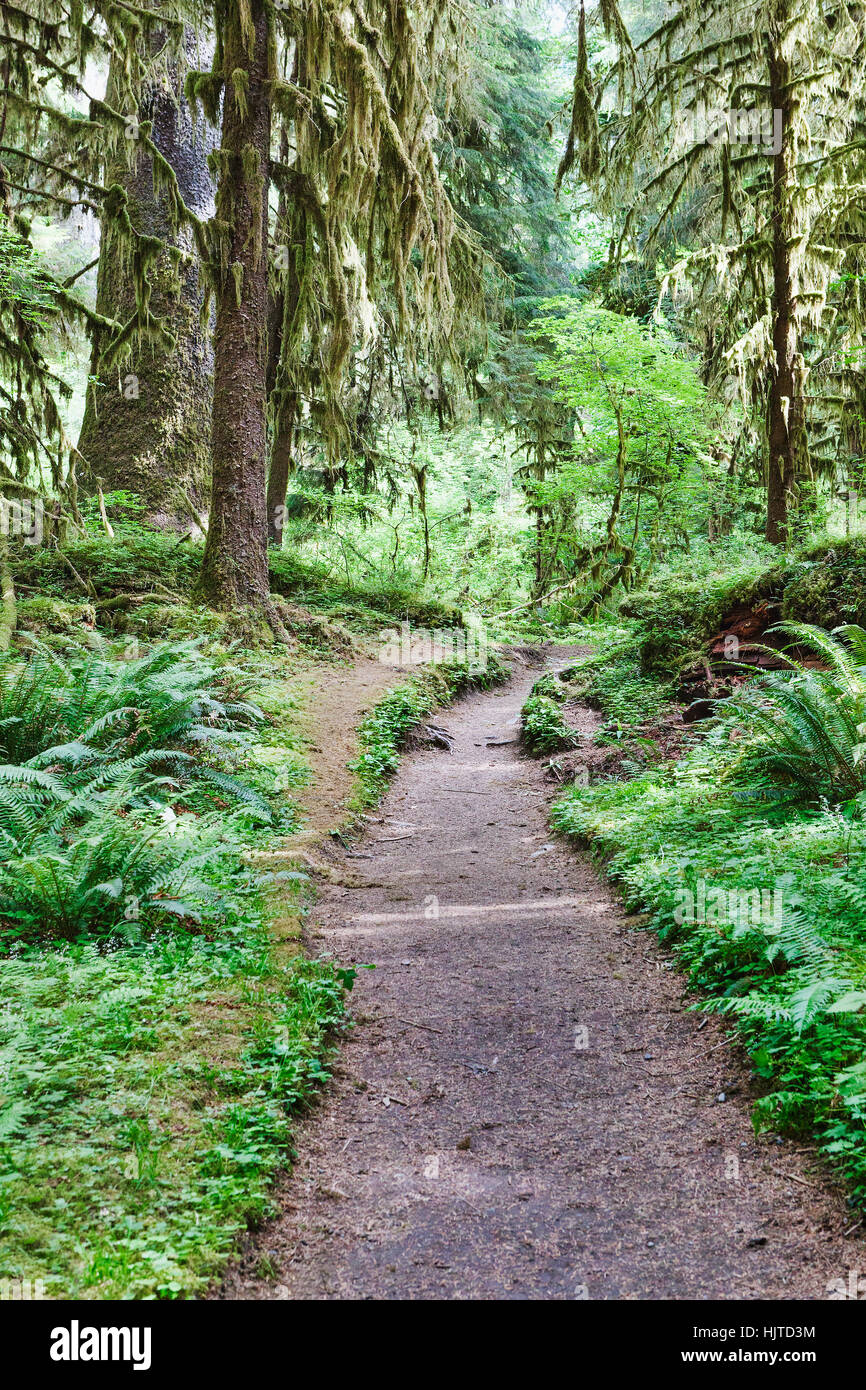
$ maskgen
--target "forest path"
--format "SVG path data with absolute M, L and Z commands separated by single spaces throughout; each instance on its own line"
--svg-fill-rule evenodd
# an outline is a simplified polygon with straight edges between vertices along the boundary
M 322 663 L 303 668 L 292 681 L 292 694 L 298 705 L 297 727 L 307 746 L 305 752 L 311 773 L 310 782 L 296 792 L 302 827 L 286 844 L 293 850 L 308 844 L 312 846 L 346 821 L 351 799 L 356 790 L 356 779 L 346 765 L 358 755 L 357 727 L 386 691 L 405 678 L 405 673 L 357 653 L 351 662 L 343 666 Z
M 344 1046 L 324 1100 L 296 1126 L 297 1165 L 276 1189 L 282 1214 L 254 1236 L 228 1276 L 222 1298 L 827 1298 L 827 1283 L 866 1265 L 863 1243 L 843 1234 L 855 1220 L 841 1195 L 815 1172 L 814 1151 L 751 1133 L 749 1073 L 720 1020 L 687 1013 L 670 953 L 629 917 L 588 860 L 548 833 L 547 806 L 557 790 L 517 745 L 519 710 L 536 673 L 520 671 L 505 688 L 465 699 L 440 716 L 455 738 L 454 752 L 421 751 L 406 757 L 379 814 L 352 852 L 331 851 L 332 881 L 321 885 L 311 948 L 377 967 L 360 971 L 351 1003 L 358 1024 Z

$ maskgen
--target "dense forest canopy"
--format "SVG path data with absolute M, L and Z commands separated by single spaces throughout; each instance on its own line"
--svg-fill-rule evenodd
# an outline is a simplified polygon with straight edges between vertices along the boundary
M 542 4 L 359 8 L 303 3 L 130 5 L 115 0 L 70 8 L 49 3 L 5 5 L 0 190 L 2 194 L 2 464 L 9 496 L 41 498 L 59 529 L 80 528 L 86 499 L 135 497 L 150 523 L 207 535 L 200 590 L 218 603 L 268 606 L 266 546 L 278 545 L 363 573 L 428 580 L 437 568 L 462 574 L 481 548 L 519 541 L 524 559 L 508 600 L 562 586 L 577 612 L 592 611 L 677 545 L 744 526 L 778 543 L 804 536 L 854 503 L 862 460 L 861 282 L 863 22 L 856 6 L 704 3 L 578 6 L 576 13 Z M 658 475 L 631 480 L 623 449 L 597 419 L 595 366 L 579 353 L 565 372 L 558 323 L 594 306 L 622 317 L 635 357 L 621 367 L 640 389 L 641 335 L 654 362 L 665 356 L 702 428 L 677 444 Z M 495 611 L 491 588 L 472 561 L 453 598 Z M 478 489 L 459 485 L 449 462 L 467 448 L 486 457 Z

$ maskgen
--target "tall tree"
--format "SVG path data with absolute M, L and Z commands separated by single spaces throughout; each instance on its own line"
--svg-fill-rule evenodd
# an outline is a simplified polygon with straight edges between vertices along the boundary
M 453 80 L 462 17 L 448 6 L 381 0 L 372 8 L 328 0 L 219 0 L 205 7 L 217 39 L 212 65 L 187 72 L 185 94 L 214 125 L 221 119 L 221 143 L 208 160 L 216 180 L 215 213 L 207 219 L 185 200 L 178 174 L 141 121 L 130 136 L 130 119 L 159 33 L 165 31 L 175 54 L 197 7 L 192 0 L 176 0 L 154 12 L 94 0 L 86 13 L 77 6 L 54 27 L 34 9 L 15 11 L 13 58 L 23 95 L 8 96 L 21 130 L 47 128 L 64 155 L 51 160 L 45 194 L 66 206 L 84 203 L 101 214 L 107 247 L 113 237 L 130 264 L 135 295 L 126 321 L 101 319 L 100 369 L 107 372 L 147 344 L 174 342 L 155 295 L 155 275 L 167 238 L 135 225 L 128 186 L 101 178 L 119 152 L 149 160 L 170 235 L 186 229 L 206 277 L 205 315 L 215 301 L 212 493 L 201 589 L 216 605 L 268 608 L 265 501 L 268 281 L 269 245 L 269 192 L 272 179 L 291 212 L 288 249 L 294 260 L 296 293 L 283 294 L 285 313 L 274 380 L 287 401 L 297 392 L 304 413 L 317 416 L 329 459 L 353 446 L 358 393 L 347 374 L 387 333 L 409 362 L 422 356 L 440 363 L 453 351 L 454 331 L 472 316 L 479 269 L 476 247 L 454 216 L 437 168 L 435 96 Z M 87 62 L 91 54 L 116 58 L 115 90 L 100 99 L 86 90 Z M 287 159 L 272 158 L 274 112 L 286 133 Z M 67 94 L 88 107 L 69 115 Z M 41 164 L 36 157 L 32 179 L 22 186 L 30 195 Z
M 131 214 L 130 172 L 139 158 L 147 161 L 164 216 L 166 235 L 175 235 L 183 223 L 190 229 L 199 258 L 205 249 L 202 221 L 185 204 L 176 171 L 151 137 L 151 122 L 136 120 L 139 96 L 152 75 L 151 55 L 160 50 L 168 61 L 178 54 L 190 9 L 183 0 L 169 0 L 156 11 L 99 0 L 66 9 L 28 0 L 20 5 L 1 7 L 5 84 L 0 94 L 0 195 L 6 212 L 26 236 L 30 214 L 83 207 L 100 217 L 104 241 L 129 279 L 124 319 L 90 311 L 70 287 L 44 276 L 47 295 L 56 312 L 82 314 L 99 339 L 100 370 L 113 371 L 146 343 L 157 353 L 175 342 L 162 317 L 154 311 L 153 270 L 164 250 L 163 238 L 141 226 Z M 48 379 L 29 340 L 18 344 L 16 375 L 39 386 L 37 406 L 58 440 L 52 460 L 52 481 L 76 510 L 76 453 L 63 433 L 59 411 L 47 403 Z M 112 88 L 101 97 L 92 87 L 110 68 Z
M 269 177 L 282 197 L 271 244 L 282 309 L 278 352 L 273 365 L 271 507 L 280 508 L 287 469 L 288 434 L 301 420 L 314 421 L 329 469 L 355 449 L 360 394 L 354 366 L 377 361 L 372 348 L 390 332 L 410 359 L 421 353 L 441 361 L 460 319 L 472 313 L 477 256 L 470 238 L 456 223 L 438 172 L 433 143 L 436 127 L 432 91 L 449 83 L 459 45 L 456 15 L 450 8 L 381 0 L 373 8 L 316 0 L 253 8 L 248 19 L 243 6 L 227 0 L 217 10 L 218 47 L 213 72 L 190 74 L 188 89 L 212 114 L 223 91 L 223 145 L 214 158 L 218 169 L 217 213 L 211 228 L 211 273 L 217 298 L 213 493 L 202 589 L 216 604 L 263 603 L 267 576 L 264 424 L 267 380 L 267 231 Z M 278 122 L 282 158 L 272 159 L 265 132 Z
M 600 17 L 618 49 L 618 62 L 598 71 L 594 87 L 587 55 L 586 19 L 582 5 L 572 119 L 560 176 L 576 164 L 598 194 L 600 206 L 614 218 L 626 207 L 617 253 L 639 241 L 642 256 L 650 256 L 677 210 L 691 202 L 692 246 L 669 269 L 665 287 L 686 284 L 713 330 L 705 336 L 711 354 L 710 373 L 724 389 L 734 381 L 764 443 L 768 539 L 780 543 L 788 538 L 798 482 L 808 472 L 807 391 L 807 335 L 823 329 L 830 284 L 847 254 L 850 231 L 850 176 L 863 164 L 857 96 L 866 89 L 866 30 L 863 5 L 841 6 L 834 0 L 734 0 L 681 0 L 649 36 L 633 48 L 613 0 L 603 0 Z
M 267 609 L 269 601 L 265 503 L 265 464 L 267 449 L 265 385 L 268 307 L 268 215 L 274 39 L 270 11 L 264 0 L 227 0 L 217 11 L 217 46 L 213 70 L 220 78 L 223 95 L 221 146 L 216 155 L 219 173 L 211 273 L 215 282 L 216 322 L 214 338 L 213 475 L 209 521 L 201 579 L 201 592 L 217 606 L 249 605 Z
M 174 171 L 184 205 L 203 220 L 214 212 L 214 184 L 207 160 L 217 143 L 216 129 L 205 119 L 194 120 L 183 92 L 184 67 L 201 65 L 212 45 L 187 26 L 179 54 L 170 53 L 164 32 L 153 33 L 139 102 L 129 116 L 127 147 L 110 158 L 103 182 L 124 189 L 130 221 L 139 232 L 159 240 L 162 248 L 150 268 L 150 312 L 170 325 L 170 336 L 134 343 L 127 360 L 110 368 L 103 363 L 103 350 L 113 342 L 110 329 L 95 332 L 91 378 L 79 443 L 79 477 L 92 486 L 99 478 L 107 489 L 125 489 L 138 494 L 146 502 L 148 519 L 155 525 L 189 520 L 189 501 L 193 510 L 206 508 L 210 489 L 211 461 L 210 449 L 213 360 L 209 325 L 201 320 L 205 286 L 189 225 L 176 226 L 151 157 L 135 147 L 140 123 L 145 122 L 155 144 Z M 97 311 L 106 318 L 125 322 L 135 310 L 136 286 L 125 233 L 107 217 L 103 231 L 98 270 Z M 123 112 L 129 55 L 117 46 L 111 57 L 105 101 Z
M 442 115 L 439 155 L 442 174 L 455 208 L 474 230 L 491 259 L 510 282 L 509 290 L 520 306 L 533 297 L 567 289 L 573 258 L 568 232 L 569 210 L 564 201 L 557 204 L 554 191 L 555 157 L 549 127 L 560 105 L 555 89 L 560 45 L 533 33 L 534 7 L 495 0 L 475 10 L 475 31 L 459 96 Z M 501 291 L 501 280 L 491 288 Z

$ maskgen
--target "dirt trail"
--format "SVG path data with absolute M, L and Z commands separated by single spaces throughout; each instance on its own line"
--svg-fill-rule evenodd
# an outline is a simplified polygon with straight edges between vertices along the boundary
M 343 669 L 324 664 L 305 669 L 294 681 L 296 697 L 300 706 L 298 721 L 300 731 L 308 741 L 307 755 L 312 774 L 311 783 L 297 792 L 303 827 L 290 841 L 292 849 L 313 843 L 344 822 L 355 781 L 346 764 L 357 755 L 357 728 L 363 718 L 386 690 L 404 680 L 407 673 L 364 657 L 359 657 Z
M 631 921 L 585 857 L 552 840 L 545 821 L 552 789 L 539 764 L 523 757 L 516 742 L 518 712 L 535 672 L 517 676 L 502 691 L 469 697 L 441 717 L 457 740 L 452 754 L 425 750 L 405 759 L 381 812 L 354 851 L 333 859 L 337 880 L 322 886 L 311 946 L 377 968 L 360 972 L 352 1002 L 357 1022 L 324 1100 L 295 1131 L 299 1160 L 278 1191 L 283 1214 L 256 1236 L 230 1273 L 223 1298 L 827 1298 L 827 1282 L 866 1265 L 863 1243 L 842 1234 L 855 1220 L 841 1196 L 817 1175 L 811 1151 L 751 1134 L 749 1075 L 718 1020 L 706 1022 L 683 1008 L 682 979 L 655 938 Z M 263 1257 L 277 1277 L 261 1277 Z

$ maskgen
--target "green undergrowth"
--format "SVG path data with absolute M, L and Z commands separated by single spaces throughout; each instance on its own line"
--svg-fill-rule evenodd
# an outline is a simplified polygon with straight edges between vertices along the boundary
M 576 747 L 580 739 L 579 733 L 568 726 L 561 707 L 568 695 L 566 687 L 553 672 L 547 672 L 535 682 L 530 693 L 521 710 L 521 737 L 528 750 L 534 754 L 542 754 Z
M 584 700 L 606 717 L 602 733 L 618 734 L 640 726 L 661 716 L 673 697 L 671 682 L 643 672 L 641 666 L 641 649 L 644 638 L 640 629 L 619 624 L 602 640 L 598 651 L 576 662 L 564 672 L 570 697 Z
M 746 734 L 748 757 L 743 754 L 744 727 L 735 714 L 721 722 L 679 762 L 625 781 L 571 788 L 553 809 L 554 828 L 591 844 L 621 887 L 630 911 L 647 910 L 653 927 L 674 948 L 698 1001 L 695 1007 L 721 1011 L 732 1020 L 767 1091 L 754 1108 L 755 1125 L 814 1139 L 850 1186 L 854 1202 L 866 1204 L 866 832 L 860 798 L 833 803 L 804 794 L 796 761 L 786 779 L 764 730 Z M 787 726 L 788 705 L 778 703 L 778 727 Z M 791 726 L 791 739 L 805 738 L 809 724 Z
M 402 748 L 410 732 L 439 706 L 472 689 L 487 689 L 509 678 L 509 668 L 492 652 L 488 652 L 484 667 L 463 662 L 446 662 L 426 668 L 414 674 L 386 693 L 371 710 L 359 727 L 360 756 L 349 765 L 357 779 L 357 789 L 350 808 L 356 812 L 379 802 L 399 764 Z
M 620 617 L 630 625 L 641 675 L 665 681 L 703 654 L 706 642 L 722 629 L 727 614 L 734 608 L 773 602 L 772 618 L 811 623 L 830 629 L 845 623 L 866 623 L 866 536 L 835 539 L 825 539 L 801 547 L 780 559 L 777 550 L 754 538 L 747 545 L 742 539 L 697 547 L 686 561 L 658 569 L 649 585 L 625 596 L 619 604 Z
M 268 1210 L 268 1183 L 275 1169 L 290 1158 L 291 1117 L 326 1077 L 332 1041 L 344 1018 L 344 990 L 351 977 L 328 961 L 276 961 L 260 897 L 241 890 L 203 935 L 169 931 L 137 944 L 110 949 L 84 942 L 16 953 L 4 960 L 0 974 L 3 1104 L 0 1110 L 0 1277 L 42 1279 L 49 1298 L 183 1298 L 202 1292 L 223 1268 L 240 1230 L 261 1220 Z
M 187 1297 L 203 1291 L 224 1266 L 239 1230 L 263 1217 L 270 1177 L 289 1157 L 291 1117 L 324 1078 L 351 973 L 297 953 L 307 879 L 295 871 L 259 872 L 249 852 L 277 845 L 299 822 L 291 793 L 308 775 L 291 695 L 295 661 L 289 653 L 240 665 L 191 643 L 162 644 L 133 659 L 89 653 L 60 658 L 48 648 L 11 653 L 0 661 L 0 1073 L 0 1278 L 41 1280 L 48 1296 L 110 1298 Z
M 857 536 L 844 539 L 827 539 L 803 547 L 768 579 L 766 587 L 778 591 L 782 600 L 781 616 L 785 619 L 806 622 L 829 628 L 848 623 L 866 624 L 866 537 Z
M 700 655 L 706 641 L 718 632 L 727 613 L 737 605 L 754 603 L 766 596 L 774 555 L 721 548 L 719 552 L 702 552 L 692 557 L 690 563 L 658 572 L 651 587 L 627 595 L 619 605 L 620 616 L 630 622 L 633 637 L 637 639 L 637 658 L 641 675 L 666 678 Z
M 145 640 L 201 635 L 242 646 L 249 645 L 243 625 L 191 599 L 202 561 L 202 543 L 145 528 L 119 525 L 114 539 L 101 531 L 70 537 L 63 547 L 18 545 L 10 560 L 23 625 L 80 640 L 89 633 L 127 633 Z M 323 566 L 283 551 L 269 551 L 270 585 L 272 594 L 360 633 L 371 634 L 396 619 L 420 626 L 448 628 L 461 625 L 461 613 L 453 606 L 384 579 L 377 584 L 340 582 Z M 318 646 L 327 656 L 327 642 L 317 641 L 318 632 L 292 629 L 302 644 Z
M 640 653 L 643 636 L 641 629 L 635 623 L 609 620 L 583 626 L 581 640 L 590 650 L 558 673 L 547 672 L 535 682 L 521 712 L 521 731 L 524 744 L 531 753 L 539 755 L 576 748 L 582 736 L 569 725 L 564 707 L 573 702 L 584 701 L 604 715 L 604 723 L 592 738 L 595 743 L 606 744 L 637 736 L 641 727 L 665 714 L 673 695 L 672 682 L 641 672 Z
M 217 614 L 215 640 L 127 641 L 92 601 L 54 595 L 48 593 L 20 598 L 25 620 L 14 649 L 0 663 L 0 1278 L 41 1280 L 48 1297 L 181 1298 L 200 1294 L 220 1275 L 242 1229 L 263 1219 L 272 1174 L 290 1159 L 292 1119 L 325 1077 L 354 975 L 329 960 L 307 960 L 298 946 L 309 886 L 303 873 L 261 869 L 300 822 L 294 792 L 309 779 L 297 676 L 305 669 L 301 651 L 228 649 Z M 123 544 L 108 577 L 95 561 L 89 577 L 97 596 L 127 581 L 130 546 Z

